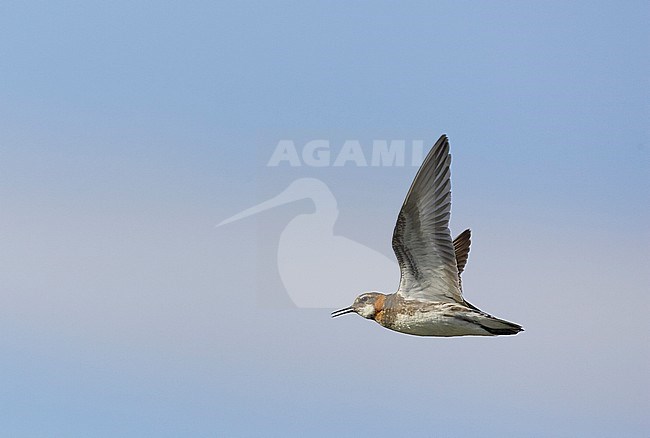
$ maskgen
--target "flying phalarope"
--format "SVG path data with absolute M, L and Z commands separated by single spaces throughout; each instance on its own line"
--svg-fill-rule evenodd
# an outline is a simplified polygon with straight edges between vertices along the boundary
M 442 135 L 425 158 L 412 184 L 399 214 L 392 238 L 392 246 L 400 266 L 401 276 L 398 292 L 388 295 L 377 292 L 367 292 L 359 295 L 351 306 L 331 313 L 333 318 L 353 311 L 366 319 L 373 319 L 382 326 L 392 330 L 413 335 L 442 337 L 475 335 L 482 336 L 512 335 L 524 330 L 520 325 L 494 317 L 478 309 L 463 298 L 460 277 L 468 258 L 471 232 L 467 229 L 452 242 L 449 226 L 451 205 L 450 158 L 448 138 Z

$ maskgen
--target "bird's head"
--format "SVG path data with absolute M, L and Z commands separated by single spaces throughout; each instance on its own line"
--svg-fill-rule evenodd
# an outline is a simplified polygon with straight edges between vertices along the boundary
M 382 309 L 385 296 L 384 294 L 377 292 L 367 292 L 358 296 L 355 300 L 352 306 L 348 307 L 332 312 L 332 317 L 336 317 L 348 313 L 354 312 L 365 318 L 372 319 L 375 315 L 378 312 Z

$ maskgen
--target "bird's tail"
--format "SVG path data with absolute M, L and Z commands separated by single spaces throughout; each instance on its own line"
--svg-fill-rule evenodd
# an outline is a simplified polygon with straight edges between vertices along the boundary
M 479 323 L 483 329 L 487 331 L 493 335 L 513 335 L 518 333 L 524 330 L 523 327 L 517 324 L 497 318 L 490 316 L 481 319 Z

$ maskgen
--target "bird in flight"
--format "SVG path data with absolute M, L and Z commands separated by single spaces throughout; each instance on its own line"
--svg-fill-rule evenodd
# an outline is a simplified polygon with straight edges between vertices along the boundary
M 444 337 L 473 335 L 481 336 L 513 335 L 523 330 L 521 326 L 487 314 L 465 300 L 462 295 L 461 276 L 468 258 L 471 233 L 468 228 L 452 241 L 449 226 L 451 206 L 450 156 L 448 137 L 442 135 L 425 158 L 409 190 L 397 219 L 393 234 L 392 245 L 399 264 L 401 276 L 399 287 L 396 293 L 367 292 L 358 296 L 351 306 L 332 312 L 332 318 L 353 312 L 367 319 L 372 319 L 386 328 L 411 335 Z

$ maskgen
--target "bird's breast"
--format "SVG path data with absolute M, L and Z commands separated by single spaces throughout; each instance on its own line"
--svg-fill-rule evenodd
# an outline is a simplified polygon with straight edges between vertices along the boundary
M 443 337 L 452 336 L 477 335 L 485 335 L 489 334 L 478 325 L 465 321 L 438 309 L 434 308 L 425 310 L 421 309 L 412 309 L 385 309 L 375 315 L 375 320 L 381 325 L 389 329 L 400 332 L 414 335 L 425 336 L 439 336 Z

